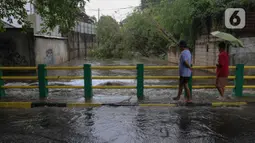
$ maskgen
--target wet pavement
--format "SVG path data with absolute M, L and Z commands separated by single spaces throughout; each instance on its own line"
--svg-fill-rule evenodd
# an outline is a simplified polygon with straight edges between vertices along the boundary
M 178 143 L 198 143 L 245 142 L 254 142 L 255 128 L 255 120 L 254 107 L 250 106 L 231 108 L 224 107 L 220 108 L 202 107 L 177 107 L 171 108 L 159 107 L 155 108 L 151 107 L 113 107 L 101 106 L 103 107 L 78 109 L 55 108 L 11 109 L 0 109 L 0 142 L 11 142 L 38 143 L 50 142 L 87 143 Z M 94 90 L 93 102 L 105 103 L 136 102 L 136 89 L 101 89 L 99 90 Z M 84 102 L 84 91 L 81 89 L 50 89 L 48 100 L 56 102 Z M 145 63 L 145 65 L 169 65 L 167 62 L 142 60 L 119 60 L 115 61 L 109 60 L 91 60 L 87 61 L 80 59 L 62 65 L 78 66 L 87 63 L 94 65 L 135 65 L 138 63 Z M 145 89 L 145 102 L 156 103 L 172 103 L 172 97 L 177 96 L 177 89 Z M 37 89 L 10 89 L 6 90 L 7 96 L 2 100 L 9 101 L 38 101 L 39 93 Z M 198 103 L 217 101 L 218 93 L 213 89 L 202 89 L 200 90 L 193 90 L 193 101 Z M 114 76 L 121 75 L 134 76 L 137 71 L 123 70 L 106 70 L 102 71 L 93 71 L 93 76 Z M 145 75 L 151 75 L 160 76 L 164 75 L 172 76 L 177 75 L 177 70 L 154 70 L 152 71 L 146 71 Z M 124 85 L 136 85 L 136 80 L 93 80 L 93 85 L 103 84 L 107 82 L 118 83 L 124 83 Z M 176 85 L 178 81 L 172 80 L 147 80 L 144 85 Z M 83 71 L 52 71 L 47 74 L 51 76 L 57 75 L 61 76 L 68 75 L 76 76 L 83 75 Z M 50 81 L 49 85 L 83 85 L 83 80 L 72 80 L 70 81 Z M 214 80 L 203 80 L 201 81 L 195 81 L 194 84 L 198 85 L 208 84 L 212 85 Z M 7 83 L 10 85 L 33 85 L 38 84 L 33 82 L 21 82 L 17 83 Z M 255 95 L 255 92 L 251 90 L 246 90 L 245 94 Z M 205 73 L 196 71 L 195 75 L 208 75 Z M 228 90 L 226 95 L 231 95 L 232 91 Z M 230 100 L 240 100 L 234 98 Z M 230 80 L 229 84 L 233 84 Z
M 247 107 L 243 108 L 206 108 L 196 107 L 188 108 L 184 107 L 176 108 L 166 108 L 162 107 L 158 108 L 138 107 L 101 107 L 97 108 L 76 109 L 54 108 L 41 108 L 18 110 L 14 109 L 4 110 L 0 110 L 0 142 L 10 142 L 43 143 L 47 142 L 62 143 L 146 143 L 219 143 L 228 142 L 233 143 L 244 142 L 242 143 L 254 142 L 255 128 L 255 119 L 254 108 Z

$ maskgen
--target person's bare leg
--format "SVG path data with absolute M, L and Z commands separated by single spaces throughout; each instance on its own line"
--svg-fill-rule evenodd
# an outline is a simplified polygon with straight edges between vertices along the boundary
M 224 98 L 224 89 L 220 87 L 217 87 L 218 90 L 222 98 L 223 96 Z
M 183 85 L 181 84 L 180 83 L 178 93 L 177 97 L 174 97 L 173 100 L 179 100 L 183 90 Z
M 186 84 L 184 85 L 185 89 L 185 90 L 187 94 L 187 101 L 191 100 L 191 94 L 189 89 L 188 84 Z

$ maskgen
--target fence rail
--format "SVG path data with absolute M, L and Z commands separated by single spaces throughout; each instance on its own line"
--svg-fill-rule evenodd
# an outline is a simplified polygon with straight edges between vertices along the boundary
M 137 89 L 137 97 L 142 100 L 144 96 L 144 89 L 175 89 L 179 87 L 176 85 L 156 85 L 148 86 L 144 85 L 144 80 L 151 80 L 155 79 L 166 80 L 172 79 L 175 80 L 179 79 L 179 76 L 144 76 L 144 70 L 173 70 L 178 69 L 178 66 L 144 66 L 143 64 L 139 64 L 136 66 L 92 66 L 89 64 L 84 64 L 83 66 L 69 67 L 56 67 L 48 66 L 41 64 L 36 67 L 0 67 L 0 97 L 5 96 L 5 89 L 11 89 L 15 88 L 24 89 L 34 89 L 39 88 L 40 97 L 47 97 L 49 89 L 84 89 L 84 97 L 89 100 L 93 95 L 93 89 Z M 244 76 L 244 69 L 255 69 L 255 66 L 246 66 L 239 64 L 235 66 L 229 66 L 230 69 L 235 69 L 235 76 L 229 76 L 228 79 L 235 80 L 235 85 L 228 85 L 226 88 L 234 89 L 235 96 L 243 96 L 243 88 L 251 89 L 255 89 L 255 85 L 243 85 L 244 80 L 250 80 L 255 79 L 255 76 Z M 137 79 L 137 86 L 92 86 L 92 80 L 94 79 L 102 80 L 109 79 Z M 137 76 L 92 76 L 92 70 L 137 70 Z M 84 79 L 84 86 L 54 86 L 48 85 L 48 80 L 70 80 L 73 79 Z M 47 76 L 47 70 L 84 70 L 84 76 Z M 39 76 L 3 76 L 3 70 L 36 70 Z M 215 88 L 215 85 L 203 85 L 205 86 L 197 85 L 192 85 L 192 80 L 200 80 L 215 79 L 217 76 L 192 76 L 189 83 L 190 90 L 195 89 L 206 89 Z M 31 80 L 39 82 L 38 86 L 6 86 L 4 83 L 5 80 Z M 192 69 L 215 69 L 217 66 L 193 66 Z

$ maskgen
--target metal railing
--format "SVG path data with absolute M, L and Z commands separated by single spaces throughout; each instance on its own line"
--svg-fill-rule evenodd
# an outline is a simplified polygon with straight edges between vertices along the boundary
M 144 95 L 144 89 L 174 89 L 179 87 L 176 85 L 160 85 L 144 86 L 144 80 L 158 79 L 165 80 L 175 79 L 179 79 L 179 76 L 144 76 L 144 70 L 171 70 L 178 69 L 178 66 L 145 66 L 142 64 L 137 64 L 137 66 L 93 66 L 93 67 L 89 64 L 84 64 L 84 66 L 70 67 L 50 67 L 43 64 L 39 64 L 38 67 L 0 67 L 0 97 L 5 96 L 5 89 L 14 89 L 12 88 L 29 89 L 38 88 L 39 90 L 40 97 L 47 97 L 48 95 L 49 89 L 56 89 L 58 88 L 67 89 L 71 88 L 76 89 L 84 89 L 84 97 L 89 100 L 93 95 L 93 89 L 137 89 L 137 95 L 138 99 L 143 99 Z M 241 64 L 236 65 L 228 67 L 231 69 L 235 69 L 235 76 L 230 76 L 227 78 L 235 80 L 235 84 L 225 87 L 234 89 L 235 96 L 243 96 L 243 88 L 251 89 L 255 89 L 255 85 L 243 85 L 245 79 L 255 79 L 255 76 L 244 76 L 244 69 L 255 69 L 255 66 L 245 66 Z M 137 79 L 137 85 L 131 86 L 92 86 L 92 79 Z M 116 69 L 129 70 L 137 70 L 137 76 L 92 76 L 92 70 L 118 70 Z M 48 85 L 48 80 L 61 80 L 64 79 L 84 79 L 84 86 L 54 86 Z M 47 76 L 47 70 L 84 70 L 84 76 Z M 3 76 L 3 70 L 36 70 L 39 76 Z M 8 86 L 4 84 L 4 80 L 32 80 L 40 82 L 38 86 Z M 215 85 L 192 85 L 192 79 L 215 79 L 215 76 L 191 76 L 189 83 L 190 90 L 194 89 L 215 88 Z M 217 66 L 193 66 L 193 69 L 215 69 Z

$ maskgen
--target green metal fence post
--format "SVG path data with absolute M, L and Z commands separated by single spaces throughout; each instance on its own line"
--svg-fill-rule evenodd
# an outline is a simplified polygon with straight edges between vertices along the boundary
M 234 92 L 235 96 L 243 96 L 243 92 L 244 76 L 244 64 L 237 64 L 236 66 L 236 70 L 235 77 L 236 75 L 235 80 L 235 85 Z
M 40 98 L 44 98 L 48 96 L 48 89 L 46 87 L 48 84 L 48 82 L 46 78 L 47 74 L 46 65 L 44 64 L 39 64 L 38 67 L 38 74 L 39 86 L 39 90 Z
M 144 65 L 142 64 L 137 64 L 137 96 L 138 100 L 140 100 L 144 99 Z
M 190 95 L 192 99 L 192 79 L 193 73 L 191 73 L 191 77 L 189 79 L 188 86 L 190 91 Z M 185 90 L 185 97 L 187 97 L 187 92 Z M 191 66 L 192 68 L 192 65 Z
M 2 80 L 3 72 L 4 71 L 0 70 L 0 97 L 4 97 L 5 96 L 5 92 L 4 88 L 1 87 L 4 86 L 4 81 Z M 0 66 L 1 68 L 1 64 Z
M 93 95 L 92 90 L 92 78 L 91 65 L 89 64 L 84 64 L 84 92 L 85 96 L 84 94 L 86 100 L 90 100 L 91 99 Z

